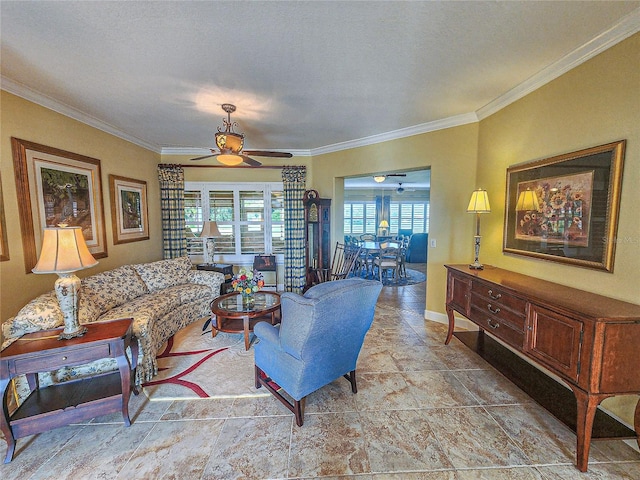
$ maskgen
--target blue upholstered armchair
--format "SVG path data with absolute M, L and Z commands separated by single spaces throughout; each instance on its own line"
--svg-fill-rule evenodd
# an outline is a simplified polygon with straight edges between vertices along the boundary
M 283 293 L 281 297 L 282 319 L 280 325 L 273 326 L 266 322 L 255 324 L 254 333 L 260 339 L 255 345 L 255 360 L 256 388 L 264 386 L 295 415 L 297 426 L 303 426 L 304 397 L 342 376 L 350 381 L 352 392 L 356 393 L 356 362 L 366 334 L 372 324 L 375 306 L 382 287 L 380 282 L 358 278 L 350 278 L 319 284 L 309 289 L 303 296 L 292 293 Z M 278 392 L 273 381 L 294 400 L 293 404 Z

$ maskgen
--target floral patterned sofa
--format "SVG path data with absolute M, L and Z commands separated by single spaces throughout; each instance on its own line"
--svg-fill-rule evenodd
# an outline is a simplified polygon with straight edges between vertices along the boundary
M 190 260 L 186 257 L 149 263 L 123 266 L 82 279 L 82 286 L 79 303 L 79 322 L 83 324 L 129 317 L 133 318 L 133 333 L 139 342 L 139 356 L 136 374 L 136 384 L 140 385 L 157 374 L 156 356 L 160 347 L 174 333 L 194 321 L 210 315 L 209 304 L 219 294 L 224 278 L 223 274 L 216 272 L 193 270 Z M 17 315 L 2 324 L 3 349 L 25 333 L 54 328 L 63 325 L 63 318 L 55 293 L 51 291 L 37 297 L 20 310 Z M 46 374 L 40 374 L 40 382 L 42 386 L 93 373 L 118 369 L 113 359 L 105 359 L 78 367 L 65 368 Z M 17 395 L 20 399 L 29 390 L 23 378 L 16 382 Z

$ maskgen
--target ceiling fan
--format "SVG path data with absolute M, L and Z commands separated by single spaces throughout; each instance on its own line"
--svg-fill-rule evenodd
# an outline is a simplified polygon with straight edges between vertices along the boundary
M 222 109 L 227 113 L 227 119 L 223 119 L 225 129 L 222 131 L 218 126 L 218 131 L 215 135 L 215 141 L 219 151 L 211 149 L 212 154 L 190 159 L 193 161 L 214 157 L 221 163 L 228 166 L 236 166 L 242 163 L 255 167 L 260 166 L 260 162 L 248 156 L 249 155 L 280 158 L 292 158 L 292 153 L 257 150 L 243 150 L 244 140 L 244 134 L 240 134 L 233 131 L 238 124 L 230 120 L 230 116 L 236 109 L 235 105 L 225 103 L 221 105 Z
M 390 174 L 386 174 L 374 175 L 373 177 L 375 182 L 380 183 L 384 182 L 387 177 L 406 177 L 406 174 L 396 174 L 392 173 Z

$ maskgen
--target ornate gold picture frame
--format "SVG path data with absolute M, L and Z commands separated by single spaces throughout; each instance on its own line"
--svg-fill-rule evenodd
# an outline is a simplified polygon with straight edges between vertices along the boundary
M 626 140 L 611 143 L 532 162 L 512 166 L 507 169 L 507 185 L 503 252 L 527 256 L 613 272 L 625 148 Z

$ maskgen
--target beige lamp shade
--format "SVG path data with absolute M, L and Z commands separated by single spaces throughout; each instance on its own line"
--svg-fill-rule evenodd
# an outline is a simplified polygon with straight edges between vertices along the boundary
M 52 273 L 67 273 L 89 268 L 98 264 L 90 252 L 87 246 L 80 227 L 59 227 L 55 228 L 45 228 L 44 233 L 41 253 L 38 261 L 32 271 L 39 274 Z
M 539 204 L 537 196 L 535 192 L 528 188 L 524 191 L 520 192 L 516 206 L 516 211 L 539 211 Z
M 382 220 L 379 225 L 379 228 L 388 228 L 389 226 L 389 225 L 388 221 L 384 220 Z
M 490 205 L 488 197 L 486 190 L 482 189 L 476 189 L 472 194 L 467 210 L 468 213 L 491 213 Z
M 220 232 L 215 221 L 206 221 L 204 223 L 202 231 L 200 235 L 201 238 L 213 237 L 217 237 L 222 236 Z

